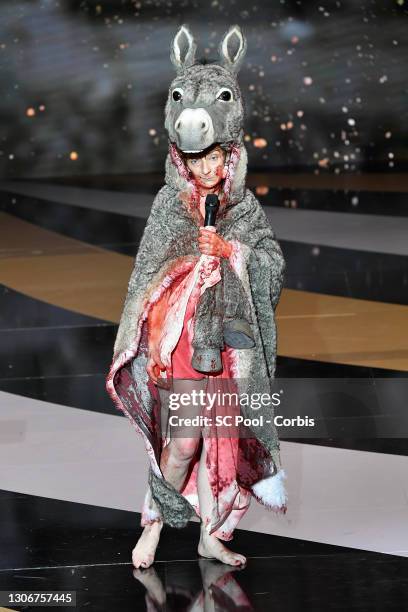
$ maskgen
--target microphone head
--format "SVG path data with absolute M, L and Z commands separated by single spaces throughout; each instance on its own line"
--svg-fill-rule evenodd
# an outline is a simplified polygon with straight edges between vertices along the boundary
M 215 226 L 215 221 L 219 206 L 219 202 L 217 194 L 207 194 L 205 204 L 205 217 L 204 226 Z
M 205 203 L 206 207 L 208 205 L 213 206 L 218 204 L 219 202 L 217 194 L 207 194 Z

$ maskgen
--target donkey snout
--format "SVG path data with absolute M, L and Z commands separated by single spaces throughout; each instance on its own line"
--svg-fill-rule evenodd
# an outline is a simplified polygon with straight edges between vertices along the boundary
M 183 110 L 179 116 L 177 120 L 175 125 L 176 131 L 180 132 L 180 134 L 184 130 L 194 130 L 198 131 L 203 134 L 208 131 L 212 123 L 211 118 L 206 110 L 203 108 L 192 109 L 188 108 Z
M 179 148 L 185 152 L 197 152 L 202 150 L 213 144 L 214 133 L 214 129 L 211 117 L 207 111 L 203 108 L 194 108 L 196 109 L 187 108 L 182 111 L 175 123 L 175 129 Z

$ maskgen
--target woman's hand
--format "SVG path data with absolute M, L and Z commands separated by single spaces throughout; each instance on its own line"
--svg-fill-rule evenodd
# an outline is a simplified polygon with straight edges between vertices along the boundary
M 160 358 L 160 354 L 159 347 L 157 343 L 153 341 L 149 341 L 148 361 L 146 368 L 147 372 L 152 379 L 155 384 L 157 384 L 160 377 L 160 372 L 166 369 Z
M 229 258 L 232 252 L 232 247 L 231 243 L 225 240 L 217 233 L 200 226 L 198 239 L 199 245 L 199 249 L 202 254 L 210 255 Z

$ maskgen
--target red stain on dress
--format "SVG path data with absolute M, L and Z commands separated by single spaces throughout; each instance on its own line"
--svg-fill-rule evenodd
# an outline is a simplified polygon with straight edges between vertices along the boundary
M 203 433 L 203 442 L 206 446 L 207 456 L 206 467 L 214 501 L 211 522 L 211 532 L 220 539 L 226 541 L 231 540 L 234 529 L 249 507 L 251 496 L 249 486 L 263 476 L 262 459 L 267 460 L 268 454 L 256 438 L 239 438 L 242 428 L 235 426 L 219 428 L 216 423 L 216 415 L 230 416 L 233 424 L 235 414 L 240 414 L 239 405 L 222 405 L 222 402 L 215 401 L 211 408 L 207 405 L 202 410 L 202 414 L 211 418 L 211 424 Z M 167 376 L 177 379 L 192 379 L 196 380 L 207 378 L 206 393 L 219 398 L 221 394 L 238 392 L 233 376 L 233 349 L 226 347 L 221 352 L 223 369 L 220 373 L 207 375 L 199 372 L 190 365 L 193 352 L 191 342 L 194 334 L 193 321 L 196 306 L 199 300 L 201 283 L 197 283 L 192 292 L 188 301 L 180 337 L 171 355 L 171 366 L 166 369 Z M 189 501 L 200 517 L 197 484 L 199 458 L 200 452 L 193 458 L 188 475 L 181 492 Z

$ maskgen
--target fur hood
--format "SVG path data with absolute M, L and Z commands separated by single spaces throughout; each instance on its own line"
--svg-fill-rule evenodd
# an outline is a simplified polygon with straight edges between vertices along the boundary
M 220 202 L 227 206 L 233 205 L 239 202 L 245 197 L 246 185 L 247 163 L 247 153 L 243 141 L 236 143 L 228 143 L 222 146 L 227 153 L 226 159 L 227 173 L 226 177 L 223 181 L 221 189 L 223 196 Z M 197 191 L 188 169 L 180 152 L 175 144 L 169 142 L 169 151 L 166 158 L 165 167 L 165 183 L 174 189 L 179 192 L 187 192 L 192 200 L 198 197 Z

